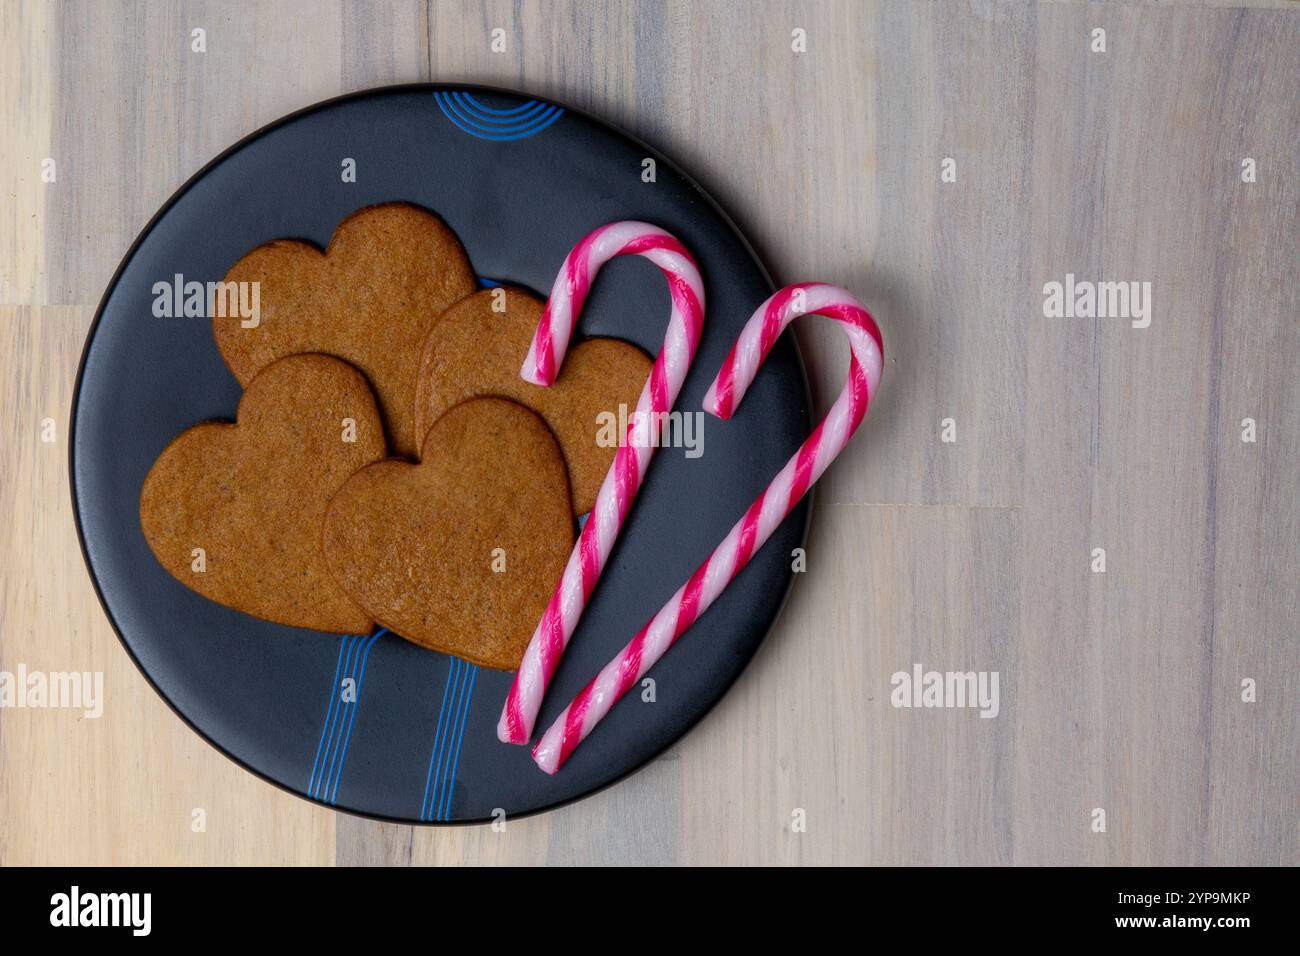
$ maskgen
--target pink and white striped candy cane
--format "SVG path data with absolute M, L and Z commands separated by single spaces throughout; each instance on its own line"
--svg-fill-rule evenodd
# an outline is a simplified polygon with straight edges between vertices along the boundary
M 705 398 L 705 410 L 725 420 L 730 418 L 779 335 L 796 317 L 816 313 L 836 320 L 849 338 L 852 356 L 847 384 L 824 419 L 703 564 L 622 651 L 579 693 L 543 736 L 533 751 L 534 760 L 545 772 L 554 774 L 611 708 L 651 668 L 714 601 L 745 566 L 846 445 L 866 413 L 870 399 L 876 394 L 882 371 L 883 347 L 879 329 L 866 308 L 846 290 L 818 282 L 786 287 L 766 301 L 749 320 Z
M 702 329 L 704 298 L 701 276 L 691 254 L 668 232 L 643 222 L 623 221 L 600 227 L 579 242 L 566 259 L 558 275 L 520 374 L 526 380 L 546 387 L 553 383 L 567 350 L 572 331 L 599 267 L 618 255 L 639 254 L 656 264 L 668 279 L 672 304 L 666 337 L 628 425 L 628 431 L 601 486 L 592 511 L 576 543 L 559 584 L 528 645 L 499 720 L 498 739 L 510 743 L 526 743 L 530 740 L 544 694 L 612 549 L 653 456 L 667 413 L 672 409 L 695 354 Z

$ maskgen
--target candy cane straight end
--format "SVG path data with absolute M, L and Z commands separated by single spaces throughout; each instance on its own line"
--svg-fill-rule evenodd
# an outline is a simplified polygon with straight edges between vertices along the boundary
M 520 371 L 521 378 L 531 384 L 543 387 L 550 387 L 554 382 L 555 374 L 553 368 L 549 369 L 542 367 L 538 360 L 536 342 L 531 345 Z
M 545 773 L 550 776 L 554 776 L 559 771 L 559 765 L 556 758 L 549 752 L 540 753 L 534 750 L 533 758 L 537 766 Z
M 728 420 L 733 416 L 734 406 L 721 403 L 718 394 L 718 384 L 716 379 L 709 387 L 703 400 L 702 406 L 704 411 L 724 421 Z
M 549 733 L 532 749 L 532 757 L 537 766 L 545 773 L 552 776 L 556 774 L 563 762 L 560 756 L 560 748 L 552 744 L 550 740 L 551 735 Z
M 531 384 L 543 387 L 550 387 L 554 382 L 545 378 L 529 363 L 526 363 L 521 369 L 520 375 L 523 380 Z
M 509 713 L 503 711 L 498 723 L 497 732 L 498 738 L 502 743 L 517 744 L 526 744 L 529 738 L 518 724 L 512 720 Z

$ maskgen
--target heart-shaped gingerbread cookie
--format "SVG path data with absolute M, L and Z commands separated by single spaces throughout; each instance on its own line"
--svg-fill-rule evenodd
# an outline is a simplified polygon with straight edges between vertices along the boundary
M 346 482 L 330 503 L 324 529 L 324 552 L 331 573 L 348 594 L 377 621 L 412 642 L 492 668 L 515 670 L 566 562 L 575 535 L 566 474 L 559 447 L 543 421 L 528 409 L 502 398 L 468 400 L 447 412 L 430 428 L 419 465 L 390 459 L 365 467 Z
M 412 406 L 422 342 L 444 309 L 477 288 L 475 277 L 456 235 L 435 215 L 412 205 L 396 203 L 363 208 L 340 223 L 324 253 L 309 243 L 291 240 L 272 241 L 249 252 L 228 271 L 225 281 L 258 283 L 258 314 L 253 321 L 238 317 L 213 317 L 213 331 L 219 351 L 243 387 L 261 370 L 274 360 L 297 353 L 325 353 L 348 361 L 365 375 L 375 393 L 394 452 L 414 456 L 419 450 Z
M 618 418 L 620 404 L 632 413 L 653 363 L 639 348 L 616 339 L 591 338 L 570 349 L 556 384 L 546 389 L 522 380 L 519 371 L 544 309 L 542 301 L 522 290 L 504 287 L 481 291 L 458 302 L 443 313 L 424 342 L 415 401 L 415 428 L 421 437 L 446 410 L 469 398 L 494 395 L 509 398 L 538 412 L 560 443 L 568 471 L 575 514 L 589 513 L 617 450 L 613 442 L 599 443 L 602 431 L 598 416 L 608 414 Z M 606 434 L 617 435 L 617 429 L 605 427 Z
M 310 354 L 285 358 L 268 365 L 250 384 L 239 402 L 236 424 L 209 422 L 186 430 L 165 448 L 145 478 L 140 497 L 141 526 L 148 544 L 163 567 L 186 586 L 219 603 L 276 623 L 342 633 L 367 632 L 373 619 L 347 596 L 330 575 L 320 545 L 327 503 L 351 474 L 385 456 L 383 429 L 376 403 L 363 376 L 348 364 L 326 355 Z

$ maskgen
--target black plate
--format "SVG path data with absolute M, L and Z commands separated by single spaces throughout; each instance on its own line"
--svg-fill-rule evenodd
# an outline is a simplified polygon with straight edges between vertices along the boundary
M 273 238 L 298 237 L 325 246 L 338 222 L 363 205 L 403 199 L 437 211 L 460 236 L 479 275 L 547 292 L 565 254 L 589 230 L 608 221 L 639 218 L 665 227 L 693 251 L 704 275 L 708 308 L 702 342 L 677 408 L 693 412 L 749 314 L 772 291 L 769 278 L 744 239 L 701 189 L 648 147 L 583 114 L 502 91 L 423 85 L 384 89 L 334 100 L 292 115 L 252 135 L 212 162 L 169 199 L 130 250 L 105 294 L 85 347 L 72 412 L 71 470 L 74 506 L 86 560 L 109 618 L 141 670 L 178 714 L 234 761 L 293 792 L 353 812 L 411 822 L 470 822 L 541 810 L 581 797 L 635 770 L 681 737 L 720 698 L 751 657 L 776 617 L 791 580 L 791 550 L 801 545 L 809 511 L 806 501 L 680 644 L 654 670 L 656 702 L 629 694 L 554 778 L 538 771 L 525 748 L 498 743 L 494 730 L 511 675 L 464 664 L 390 636 L 346 638 L 266 623 L 208 601 L 172 579 L 154 559 L 139 529 L 138 498 L 143 478 L 168 440 L 198 421 L 233 417 L 240 391 L 218 354 L 206 319 L 153 317 L 153 285 L 181 273 L 186 280 L 217 281 L 244 252 Z M 705 420 L 703 456 L 690 460 L 681 449 L 661 449 L 546 701 L 538 732 L 689 576 L 809 432 L 807 384 L 796 348 L 788 336 L 776 348 L 734 421 Z M 656 355 L 665 331 L 670 298 L 660 273 L 639 257 L 624 257 L 602 269 L 579 326 L 579 334 L 619 336 Z M 339 704 L 334 689 L 353 675 L 361 694 L 355 703 Z M 341 181 L 343 159 L 356 160 L 356 183 Z M 645 158 L 657 161 L 657 182 L 642 181 Z

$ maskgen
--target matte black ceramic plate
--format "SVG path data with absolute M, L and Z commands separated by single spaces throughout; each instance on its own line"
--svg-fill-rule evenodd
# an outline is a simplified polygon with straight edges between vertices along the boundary
M 272 625 L 210 602 L 172 579 L 154 559 L 139 528 L 138 495 L 147 470 L 169 440 L 200 420 L 233 417 L 241 390 L 216 351 L 208 320 L 153 316 L 153 285 L 181 274 L 186 280 L 217 281 L 244 252 L 271 239 L 297 237 L 325 246 L 338 222 L 363 205 L 404 199 L 436 211 L 457 232 L 481 278 L 514 282 L 545 294 L 571 246 L 596 225 L 623 218 L 661 224 L 693 251 L 704 275 L 708 306 L 703 339 L 677 408 L 698 411 L 705 390 L 751 311 L 771 292 L 770 281 L 741 235 L 698 187 L 646 146 L 591 118 L 554 105 L 499 91 L 427 86 L 394 88 L 338 99 L 290 116 L 242 141 L 193 178 L 165 205 L 129 252 L 105 295 L 85 348 L 72 415 L 73 498 L 86 558 L 109 617 L 140 668 L 174 709 L 208 740 L 245 767 L 301 795 L 350 811 L 407 821 L 477 821 L 545 809 L 590 793 L 638 768 L 680 738 L 727 691 L 769 630 L 790 582 L 791 551 L 802 543 L 808 504 L 801 506 L 715 605 L 653 671 L 655 702 L 628 695 L 554 778 L 537 770 L 525 748 L 498 743 L 494 729 L 511 677 L 427 651 L 391 635 L 346 637 Z M 788 335 L 770 357 L 738 415 L 727 424 L 707 417 L 700 458 L 669 447 L 659 451 L 617 547 L 554 682 L 539 724 L 542 729 L 690 574 L 808 433 L 807 384 Z M 621 337 L 656 355 L 665 331 L 670 299 L 661 274 L 640 257 L 624 257 L 601 270 L 578 333 Z M 353 676 L 359 699 L 342 704 L 336 688 Z M 657 159 L 657 182 L 643 182 L 643 159 Z M 341 181 L 343 159 L 356 160 L 356 182 Z

